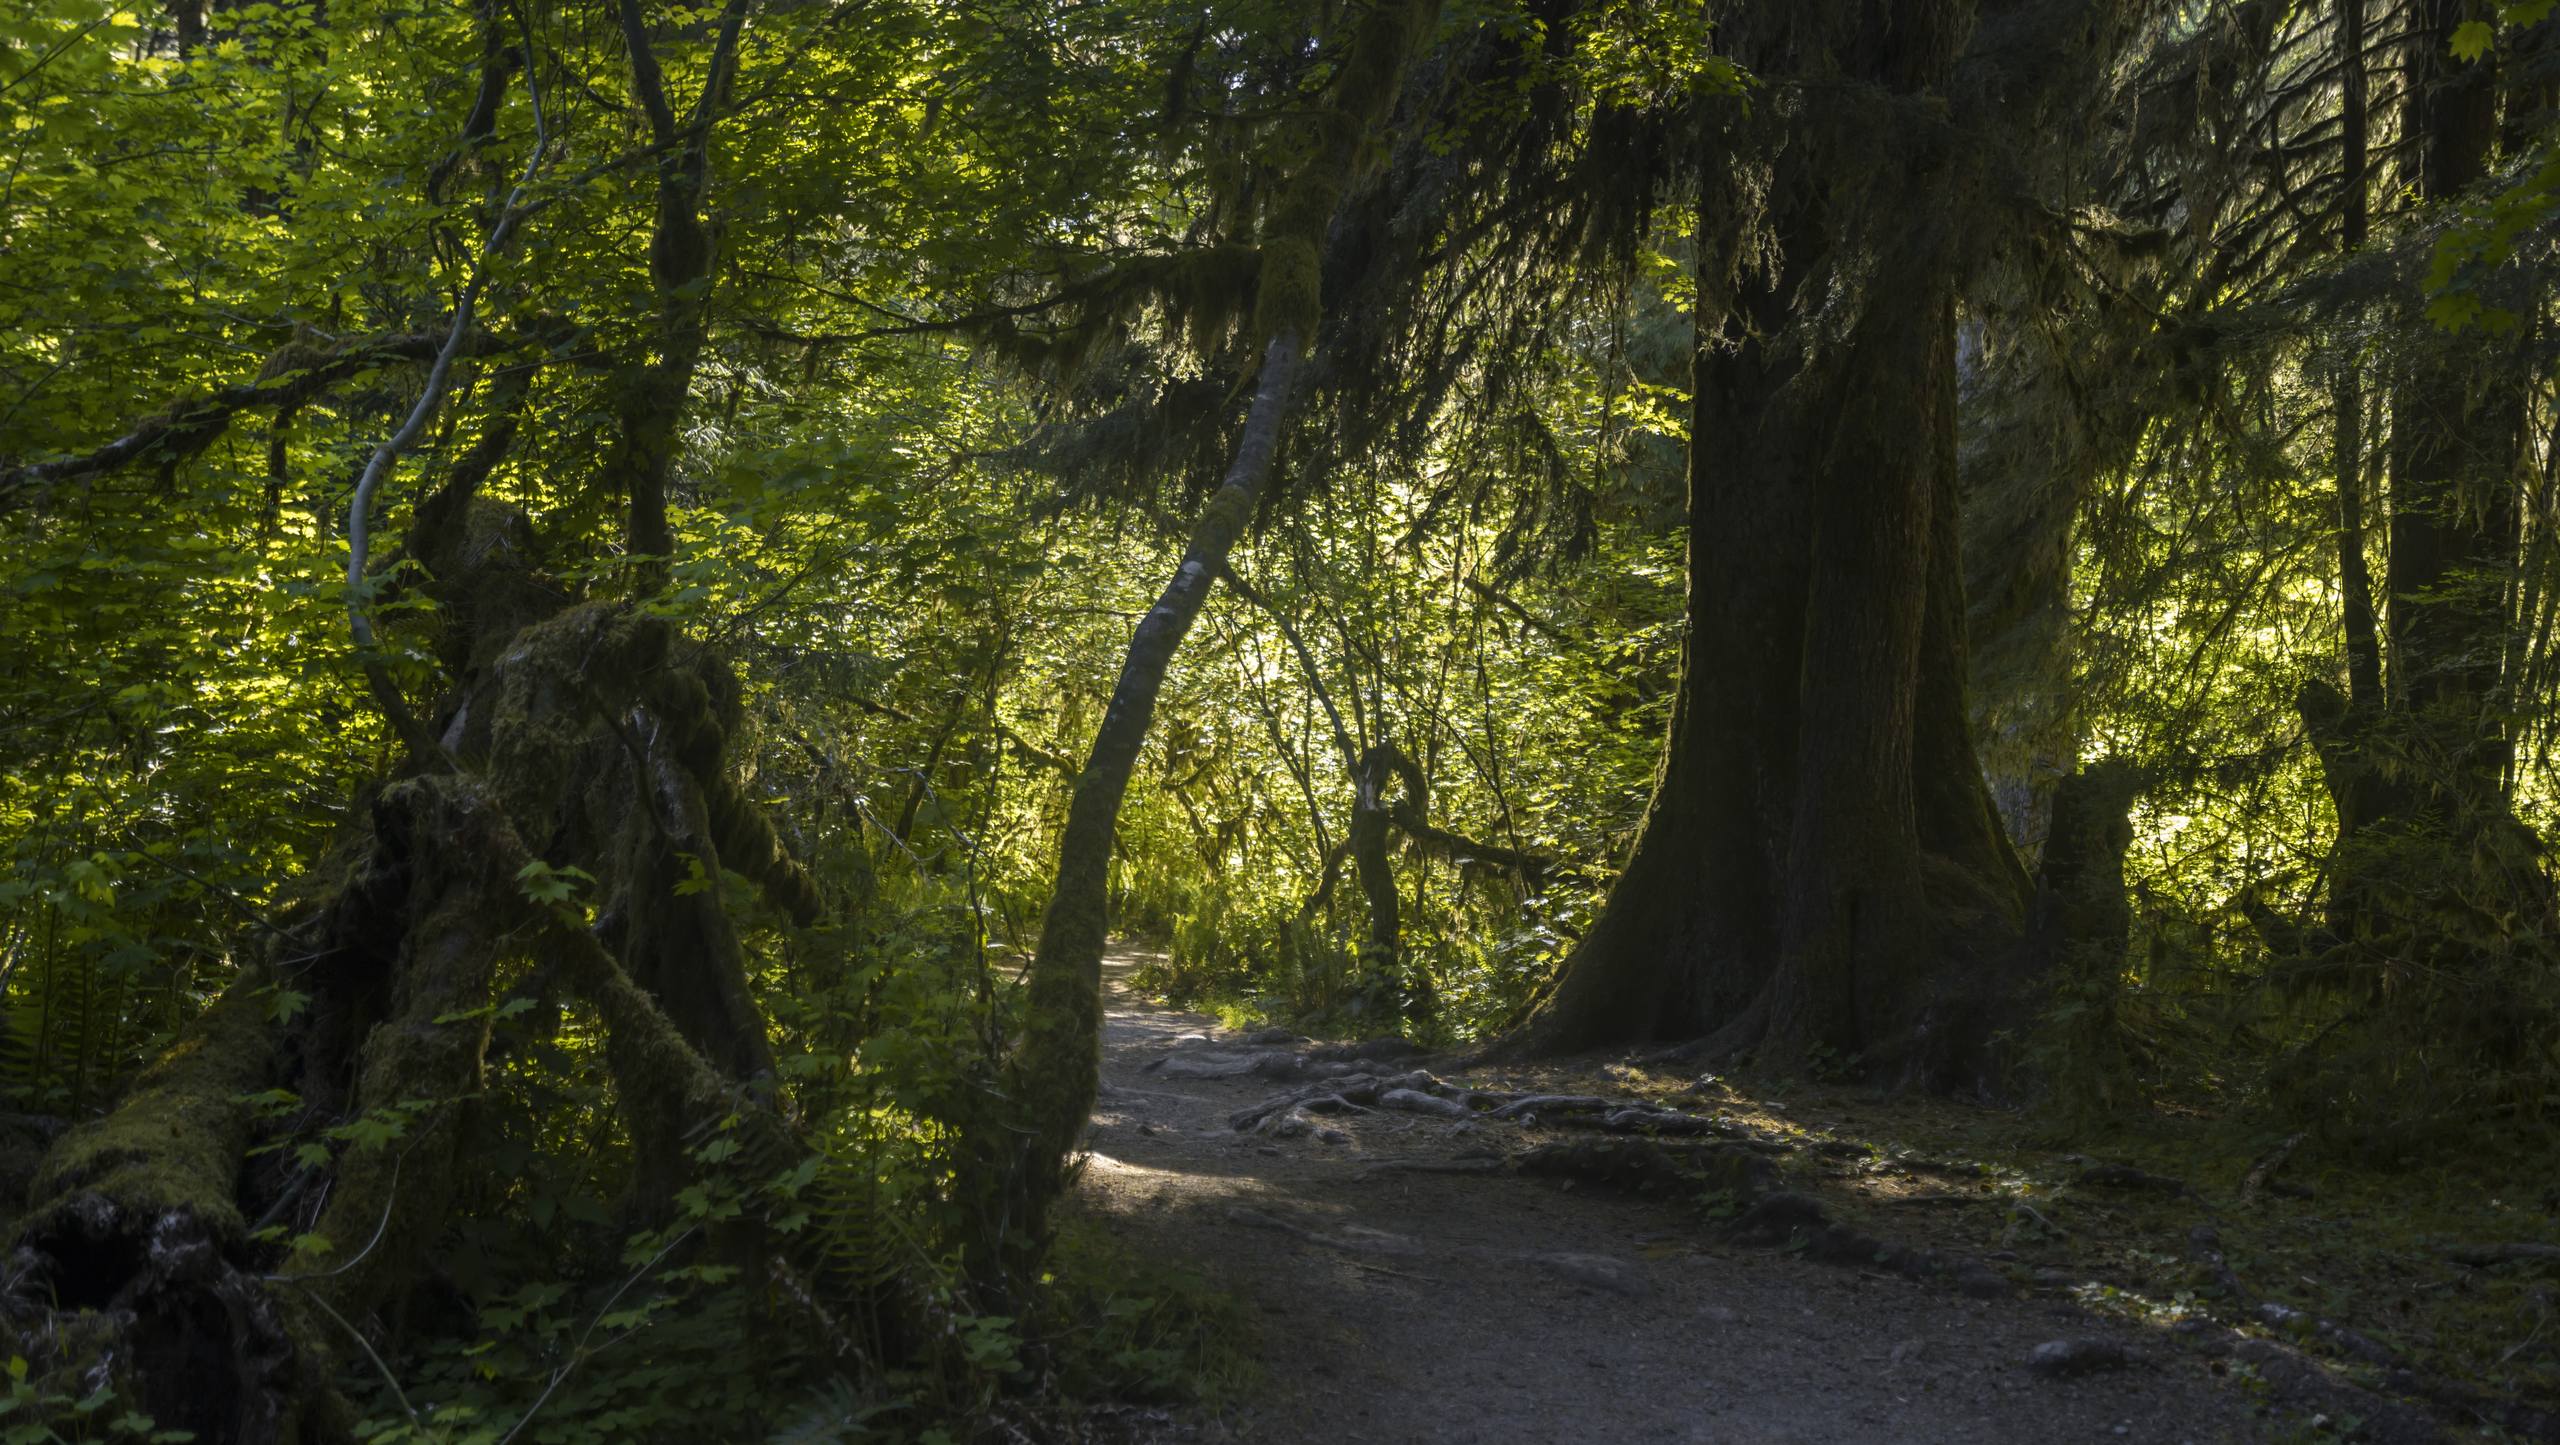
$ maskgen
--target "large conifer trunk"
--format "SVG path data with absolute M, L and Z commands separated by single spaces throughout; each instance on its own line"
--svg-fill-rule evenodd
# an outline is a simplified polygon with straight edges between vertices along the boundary
M 1704 249 L 1691 459 L 1688 632 L 1674 716 L 1653 803 L 1633 854 L 1595 928 L 1569 960 L 1553 994 L 1504 1051 L 1549 1052 L 1610 1043 L 1711 1037 L 1719 1051 L 1756 1047 L 1777 1061 L 1860 1058 L 1876 1069 L 1932 1077 L 1977 1071 L 2019 950 L 2025 886 L 1975 761 L 1963 699 L 1963 620 L 1954 463 L 1955 206 L 1948 156 L 1927 156 L 1901 175 L 1841 178 L 1815 133 L 1840 121 L 1807 107 L 1783 127 L 1766 237 L 1779 259 L 1730 282 L 1714 245 Z M 1911 0 L 1837 13 L 1829 57 L 1874 87 L 1857 125 L 1891 125 L 1910 101 L 1943 83 L 1968 6 Z M 1773 54 L 1744 59 L 1763 73 L 1806 64 L 1801 37 L 1780 23 Z M 1700 233 L 1725 231 L 1735 197 L 1709 193 Z

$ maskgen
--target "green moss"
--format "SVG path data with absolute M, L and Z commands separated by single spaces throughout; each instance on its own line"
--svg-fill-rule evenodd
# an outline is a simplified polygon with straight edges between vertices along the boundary
M 1191 346 L 1205 356 L 1214 353 L 1255 293 L 1262 266 L 1260 250 L 1250 246 L 1226 244 L 1181 254 L 1175 274 L 1168 278 L 1165 293 L 1168 312 L 1183 329 Z
M 1324 239 L 1363 162 L 1363 147 L 1391 116 L 1409 63 L 1438 20 L 1437 0 L 1412 0 L 1403 4 L 1381 4 L 1368 11 L 1353 34 L 1325 106 L 1312 123 L 1287 141 L 1310 152 L 1294 167 L 1265 218 L 1254 325 L 1256 350 L 1283 333 L 1296 336 L 1302 348 L 1311 343 L 1322 314 L 1321 253 Z
M 250 1142 L 253 1120 L 241 1099 L 266 1087 L 275 1058 L 272 1004 L 261 975 L 252 971 L 233 984 L 188 1034 L 144 1074 L 125 1102 L 112 1113 L 72 1131 L 55 1147 L 36 1177 L 25 1235 L 43 1237 L 65 1228 L 88 1233 L 69 1216 L 82 1196 L 102 1197 L 126 1218 L 181 1211 L 193 1214 L 224 1244 L 237 1243 L 247 1232 L 235 1195 L 240 1162 Z
M 501 658 L 502 674 L 488 736 L 488 770 L 499 797 L 512 815 L 530 819 L 550 816 L 552 800 L 566 780 L 583 775 L 579 763 L 604 723 L 590 688 L 645 677 L 663 661 L 672 643 L 672 631 L 663 620 L 643 616 L 620 604 L 597 602 L 574 607 L 517 633 Z
M 754 881 L 773 905 L 802 927 L 812 926 L 825 914 L 825 902 L 814 879 L 788 852 L 766 815 L 717 773 L 704 785 L 705 801 L 714 843 L 723 866 Z
M 1221 486 L 1205 501 L 1189 535 L 1187 551 L 1190 555 L 1224 557 L 1249 523 L 1254 503 L 1247 491 L 1231 486 Z
M 1408 0 L 1373 5 L 1364 15 L 1334 85 L 1334 104 L 1357 123 L 1360 134 L 1368 133 L 1391 117 L 1409 60 L 1430 36 L 1440 12 L 1439 0 Z
M 326 1211 L 284 1268 L 287 1275 L 306 1276 L 343 1313 L 362 1312 L 405 1284 L 443 1231 L 455 1192 L 461 1102 L 479 1093 L 504 912 L 493 904 L 515 881 L 488 864 L 490 805 L 477 784 L 465 778 L 435 777 L 399 784 L 383 801 L 412 834 L 420 873 L 410 889 L 422 910 L 406 930 L 394 983 L 391 1014 L 363 1041 L 356 1104 L 360 1119 L 384 1124 L 383 1137 L 352 1142 L 339 1157 Z
M 1257 349 L 1283 334 L 1296 336 L 1301 351 L 1309 344 L 1321 316 L 1321 274 L 1317 244 L 1294 235 L 1268 239 L 1263 248 L 1253 327 Z

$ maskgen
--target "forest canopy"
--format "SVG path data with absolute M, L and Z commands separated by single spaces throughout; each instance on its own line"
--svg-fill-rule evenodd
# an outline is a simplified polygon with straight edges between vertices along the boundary
M 2206 1115 L 2385 1171 L 2481 1148 L 2560 1158 L 2560 637 L 2560 21 L 2550 0 L 717 0 L 27 0 L 0 18 L 0 1201 L 12 1262 L 0 1313 L 20 1419 L 82 1410 L 87 1439 L 485 1439 L 921 1438 L 1045 1393 L 1168 1389 L 1186 1298 L 1099 1299 L 1057 1217 L 1096 1091 L 1103 952 L 1115 937 L 1163 946 L 1139 987 L 1243 1021 L 1514 1062 L 1637 1048 L 1679 1066 L 1960 1096 L 2091 1129 L 2161 1109 Z

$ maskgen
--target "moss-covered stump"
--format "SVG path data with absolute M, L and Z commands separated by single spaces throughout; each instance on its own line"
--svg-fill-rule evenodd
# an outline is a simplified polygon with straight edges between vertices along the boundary
M 301 1326 L 290 1303 L 275 1296 L 251 1265 L 238 1186 L 255 1125 L 245 1097 L 269 1084 L 279 1054 L 262 976 L 252 973 L 234 984 L 188 1037 L 146 1073 L 121 1108 L 70 1132 L 50 1152 L 30 1191 L 31 1207 L 16 1231 L 6 1325 L 12 1352 L 30 1361 L 40 1391 L 83 1399 L 103 1385 L 164 1428 L 191 1430 L 199 1440 L 295 1440 L 337 1415 L 336 1403 L 296 1342 Z
M 534 574 L 535 536 L 505 509 L 474 503 L 459 534 L 427 546 L 446 634 L 428 640 L 455 682 L 424 715 L 435 742 L 375 789 L 340 842 L 293 888 L 290 922 L 249 940 L 265 951 L 110 1114 L 71 1130 L 45 1153 L 13 1240 L 16 1287 L 0 1307 L 10 1340 L 52 1398 L 81 1399 L 107 1384 L 119 1403 L 207 1442 L 341 1439 L 352 1423 L 330 1382 L 432 1274 L 435 1248 L 470 1189 L 469 1118 L 488 1081 L 491 1009 L 508 966 L 528 963 L 546 991 L 581 997 L 595 1012 L 633 1160 L 629 1217 L 666 1218 L 674 1194 L 703 1174 L 687 1145 L 717 1128 L 738 1146 L 723 1168 L 741 1180 L 764 1180 L 804 1159 L 807 1148 L 767 1094 L 773 1059 L 722 888 L 701 886 L 729 868 L 752 880 L 781 916 L 806 926 L 825 912 L 819 889 L 727 776 L 729 741 L 742 721 L 738 688 L 724 661 L 628 603 L 569 603 Z M 780 1239 L 753 1244 L 792 1297 L 874 1318 L 902 1310 L 870 1276 Z M 524 880 L 540 869 L 594 880 L 575 901 L 532 896 Z M 325 1158 L 263 1145 L 336 1133 L 340 1146 Z

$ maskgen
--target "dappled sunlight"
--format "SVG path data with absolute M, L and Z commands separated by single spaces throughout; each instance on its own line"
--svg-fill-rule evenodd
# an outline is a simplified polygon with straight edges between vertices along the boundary
M 1186 0 L 616 0 L 21 0 L 0 14 L 0 1205 L 9 1440 L 536 1442 L 1411 1442 L 2560 1437 L 2560 7 L 2549 0 L 1828 0 Z

